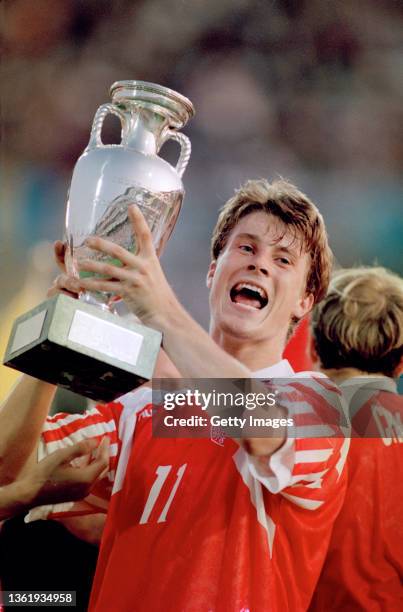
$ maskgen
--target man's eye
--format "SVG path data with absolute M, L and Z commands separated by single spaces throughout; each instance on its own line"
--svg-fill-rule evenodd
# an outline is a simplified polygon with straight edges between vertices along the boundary
M 246 252 L 253 252 L 253 247 L 251 245 L 243 244 L 239 246 L 240 249 Z
M 281 262 L 280 263 L 287 265 L 290 265 L 291 263 L 291 262 L 288 258 L 284 257 L 280 257 L 276 259 Z

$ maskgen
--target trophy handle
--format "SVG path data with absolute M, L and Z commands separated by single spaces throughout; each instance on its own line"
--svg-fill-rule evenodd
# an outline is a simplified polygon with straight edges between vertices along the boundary
M 126 122 L 124 114 L 113 104 L 104 104 L 99 107 L 94 117 L 91 132 L 90 139 L 87 148 L 93 148 L 103 146 L 101 135 L 102 128 L 105 117 L 109 114 L 113 114 L 119 118 L 121 122 L 122 128 L 122 138 L 123 140 L 123 135 L 126 130 Z
M 191 151 L 191 143 L 189 138 L 183 133 L 172 130 L 168 130 L 164 139 L 164 143 L 170 139 L 174 140 L 180 144 L 181 150 L 179 158 L 175 168 L 181 179 L 189 162 Z

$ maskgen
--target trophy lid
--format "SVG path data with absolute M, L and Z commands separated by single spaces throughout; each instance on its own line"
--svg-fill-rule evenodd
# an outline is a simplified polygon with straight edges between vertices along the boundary
M 161 85 L 143 81 L 135 80 L 116 81 L 111 87 L 110 92 L 113 104 L 124 104 L 133 101 L 140 102 L 149 107 L 153 107 L 158 112 L 158 108 L 170 117 L 170 122 L 173 127 L 181 129 L 195 113 L 194 107 L 192 103 L 189 99 L 173 90 Z

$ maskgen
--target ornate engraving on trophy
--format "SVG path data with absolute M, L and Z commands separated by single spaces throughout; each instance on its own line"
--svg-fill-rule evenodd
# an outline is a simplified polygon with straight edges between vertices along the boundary
M 136 204 L 142 212 L 153 235 L 153 240 L 158 256 L 161 252 L 172 231 L 179 213 L 184 193 L 180 190 L 169 192 L 152 192 L 139 186 L 132 186 L 121 195 L 115 198 L 107 207 L 93 229 L 87 234 L 81 237 L 81 242 L 77 239 L 75 243 L 73 236 L 67 236 L 68 249 L 66 255 L 67 271 L 77 277 L 86 277 L 94 275 L 88 272 L 78 272 L 77 265 L 81 260 L 87 259 L 106 262 L 116 265 L 120 265 L 119 260 L 113 260 L 107 256 L 84 245 L 87 236 L 95 235 L 113 241 L 131 252 L 135 253 L 137 248 L 128 214 L 129 205 Z M 104 293 L 105 300 L 109 299 L 111 295 Z

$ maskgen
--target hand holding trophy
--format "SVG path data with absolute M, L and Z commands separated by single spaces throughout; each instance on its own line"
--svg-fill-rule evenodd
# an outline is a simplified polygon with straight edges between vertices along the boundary
M 87 239 L 96 236 L 115 243 L 132 253 L 136 253 L 136 239 L 128 214 L 130 204 L 137 204 L 150 229 L 156 253 L 160 255 L 173 229 L 179 213 L 184 193 L 181 179 L 190 157 L 190 140 L 179 131 L 194 114 L 193 106 L 187 98 L 165 87 L 140 81 L 120 81 L 111 86 L 112 103 L 100 106 L 95 116 L 89 143 L 74 169 L 66 212 L 66 265 L 68 273 L 78 279 L 86 279 L 97 274 L 80 267 L 80 262 L 91 261 L 120 266 L 119 260 L 87 245 Z M 111 401 L 151 378 L 161 342 L 161 333 L 140 324 L 129 323 L 117 315 L 115 298 L 111 293 L 103 291 L 82 291 L 78 300 L 59 294 L 18 318 L 14 324 L 4 359 L 6 365 L 99 401 Z M 101 138 L 103 121 L 108 114 L 114 114 L 121 120 L 122 138 L 120 145 L 103 145 Z M 176 140 L 182 147 L 176 169 L 157 155 L 161 146 L 169 139 Z

